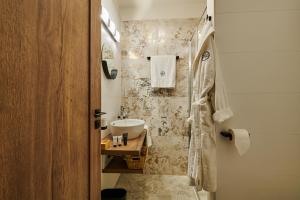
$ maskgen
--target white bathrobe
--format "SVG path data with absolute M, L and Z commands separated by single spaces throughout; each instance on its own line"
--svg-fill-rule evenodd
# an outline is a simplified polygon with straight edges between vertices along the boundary
M 194 180 L 197 190 L 201 190 L 203 189 L 210 192 L 215 192 L 217 187 L 216 145 L 215 122 L 221 122 L 231 117 L 233 114 L 228 104 L 226 93 L 220 69 L 217 62 L 215 45 L 213 36 L 214 34 L 214 29 L 210 22 L 206 22 L 201 34 L 200 48 L 193 63 L 193 80 L 191 114 L 189 119 L 192 128 L 191 133 L 191 137 L 189 153 L 188 170 L 188 175 Z

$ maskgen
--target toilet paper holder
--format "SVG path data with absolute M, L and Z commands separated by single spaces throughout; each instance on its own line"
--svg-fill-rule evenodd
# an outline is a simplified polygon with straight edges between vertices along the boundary
M 221 131 L 220 134 L 224 137 L 229 138 L 230 142 L 233 138 L 232 133 L 227 131 Z
M 220 133 L 223 137 L 228 138 L 229 138 L 230 141 L 232 141 L 233 137 L 232 133 L 228 131 L 221 131 Z M 249 135 L 250 137 L 250 132 Z

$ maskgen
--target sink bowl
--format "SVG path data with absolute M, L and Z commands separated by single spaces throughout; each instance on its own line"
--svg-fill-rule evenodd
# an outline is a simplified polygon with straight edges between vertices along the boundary
M 124 133 L 128 133 L 128 139 L 132 139 L 138 137 L 142 133 L 144 129 L 145 122 L 144 120 L 134 119 L 126 119 L 122 120 L 119 120 L 111 122 L 111 126 L 110 129 L 113 136 L 119 136 L 123 134 Z

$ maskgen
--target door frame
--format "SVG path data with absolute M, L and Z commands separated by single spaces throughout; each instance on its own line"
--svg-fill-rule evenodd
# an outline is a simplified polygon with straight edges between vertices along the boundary
M 100 190 L 101 192 L 101 151 L 100 147 L 101 139 L 101 134 L 100 129 L 95 129 L 95 118 L 94 114 L 96 109 L 101 109 L 101 81 L 100 70 L 101 64 L 100 60 L 101 52 L 101 23 L 100 19 L 101 9 L 101 0 L 90 0 L 90 28 L 89 26 L 90 32 L 89 42 L 90 44 L 90 51 L 89 53 L 90 57 L 89 92 L 89 123 L 90 131 L 89 129 L 90 157 L 90 173 L 89 177 L 90 181 L 90 200 L 95 200 L 101 199 Z

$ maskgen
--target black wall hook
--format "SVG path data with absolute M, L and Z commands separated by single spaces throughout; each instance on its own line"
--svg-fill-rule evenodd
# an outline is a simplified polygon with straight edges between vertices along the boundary
M 208 21 L 212 21 L 212 16 L 207 15 L 206 18 Z
M 102 67 L 105 75 L 107 79 L 115 79 L 117 77 L 118 71 L 117 69 L 112 69 L 110 73 L 108 67 L 107 62 L 106 60 L 102 60 Z

